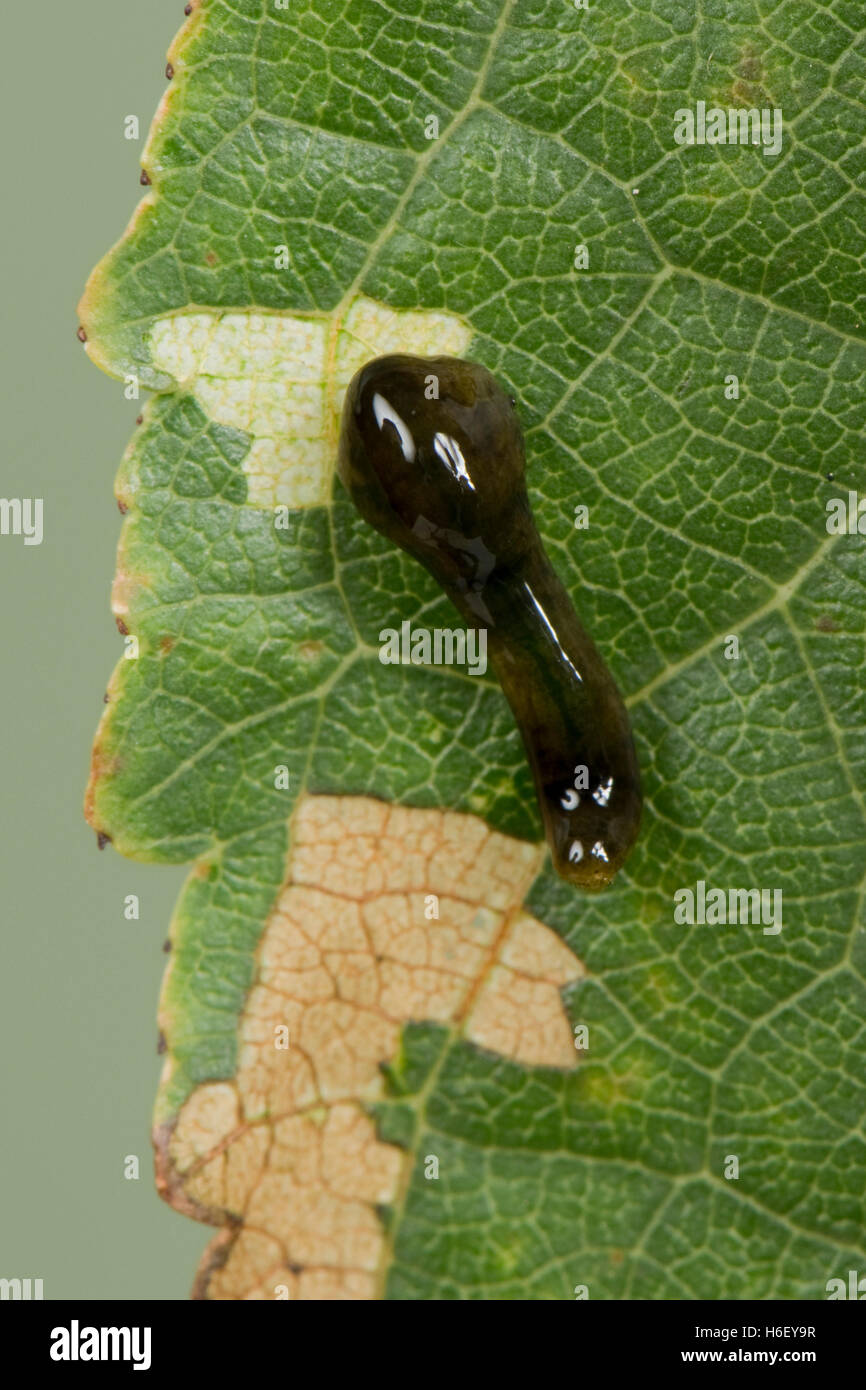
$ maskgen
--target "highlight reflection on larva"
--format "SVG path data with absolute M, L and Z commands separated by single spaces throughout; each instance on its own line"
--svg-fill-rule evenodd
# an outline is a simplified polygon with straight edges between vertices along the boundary
M 613 678 L 580 621 L 545 552 L 531 512 L 526 490 L 524 445 L 515 406 L 488 370 L 478 364 L 448 357 L 424 359 L 397 354 L 369 361 L 352 379 L 344 405 L 337 472 L 362 517 L 430 570 L 469 625 L 487 627 L 490 659 L 523 737 L 554 865 L 561 876 L 585 889 L 599 889 L 611 882 L 637 837 L 641 808 L 639 773 L 627 712 Z

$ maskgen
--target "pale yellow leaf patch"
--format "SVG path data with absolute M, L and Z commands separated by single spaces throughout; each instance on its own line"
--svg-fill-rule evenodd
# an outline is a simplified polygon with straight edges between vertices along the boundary
M 242 465 L 248 480 L 248 502 L 255 506 L 305 508 L 328 502 L 336 459 L 338 423 L 346 389 L 354 373 L 371 358 L 396 351 L 422 356 L 464 354 L 473 332 L 456 316 L 430 311 L 400 311 L 360 296 L 331 315 L 308 316 L 247 311 L 177 313 L 155 320 L 149 340 L 154 364 L 192 394 L 205 413 L 217 423 L 246 432 L 252 443 Z

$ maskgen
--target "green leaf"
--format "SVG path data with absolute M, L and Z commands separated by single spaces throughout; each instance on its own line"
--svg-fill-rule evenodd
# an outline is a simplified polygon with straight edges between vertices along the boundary
M 125 508 L 113 609 L 134 643 L 112 677 L 88 794 L 90 820 L 124 855 L 163 862 L 196 861 L 171 928 L 173 949 L 159 1016 L 169 1052 L 156 1110 L 159 1187 L 181 1209 L 227 1226 L 206 1255 L 195 1290 L 204 1297 L 572 1298 L 580 1285 L 594 1298 L 825 1298 L 826 1280 L 864 1268 L 864 575 L 861 534 L 829 534 L 827 504 L 864 484 L 864 32 L 854 1 L 705 4 L 618 0 L 579 10 L 560 0 L 386 6 L 349 0 L 201 0 L 169 53 L 174 72 L 143 158 L 151 185 L 124 237 L 94 271 L 80 311 L 91 357 L 152 391 L 116 486 Z M 555 878 L 544 855 L 528 770 L 509 710 L 492 676 L 379 664 L 379 631 L 402 623 L 453 627 L 454 613 L 429 576 L 362 523 L 333 477 L 339 395 L 358 364 L 390 349 L 462 353 L 489 366 L 516 397 L 526 433 L 530 497 L 553 561 L 630 702 L 645 786 L 643 835 L 613 890 L 591 900 Z M 676 111 L 698 105 L 782 111 L 783 148 L 675 143 Z M 675 893 L 709 888 L 781 891 L 783 924 L 686 925 L 675 920 Z

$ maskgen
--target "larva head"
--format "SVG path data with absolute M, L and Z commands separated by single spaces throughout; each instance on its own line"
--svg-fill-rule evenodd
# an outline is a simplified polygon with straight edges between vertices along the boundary
M 457 580 L 465 547 L 481 544 L 498 564 L 508 564 L 525 549 L 529 510 L 524 478 L 525 460 L 522 436 L 513 401 L 484 366 L 451 357 L 419 358 L 398 354 L 372 359 L 351 381 L 344 404 L 337 471 L 359 512 L 369 523 L 435 571 L 445 569 L 444 582 Z

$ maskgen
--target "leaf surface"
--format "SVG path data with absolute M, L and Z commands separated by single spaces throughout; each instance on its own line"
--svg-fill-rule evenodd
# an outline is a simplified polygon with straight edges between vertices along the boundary
M 864 485 L 863 30 L 854 0 L 812 7 L 758 0 L 692 9 L 663 0 L 572 8 L 557 0 L 410 5 L 203 0 L 169 52 L 173 75 L 143 157 L 150 185 L 124 237 L 93 272 L 80 311 L 92 358 L 153 391 L 117 479 L 124 521 L 112 606 L 139 653 L 117 665 L 94 751 L 88 817 L 127 856 L 194 865 L 176 913 L 159 1021 L 169 1049 L 155 1114 L 159 1186 L 182 1209 L 225 1226 L 203 1262 L 196 1289 L 204 1297 L 572 1298 L 580 1285 L 594 1298 L 824 1298 L 826 1280 L 866 1266 L 864 1247 L 864 537 L 828 533 L 826 503 Z M 493 676 L 380 664 L 382 628 L 456 626 L 454 612 L 427 574 L 363 525 L 332 476 L 340 395 L 358 364 L 391 349 L 462 353 L 489 366 L 517 398 L 526 434 L 529 494 L 550 555 L 630 702 L 646 791 L 642 838 L 613 890 L 589 900 L 551 874 L 519 738 Z M 697 105 L 782 110 L 783 147 L 676 145 L 675 112 Z M 673 895 L 697 885 L 782 892 L 783 926 L 677 924 Z M 570 1045 L 578 1025 L 590 1030 L 585 1052 Z

